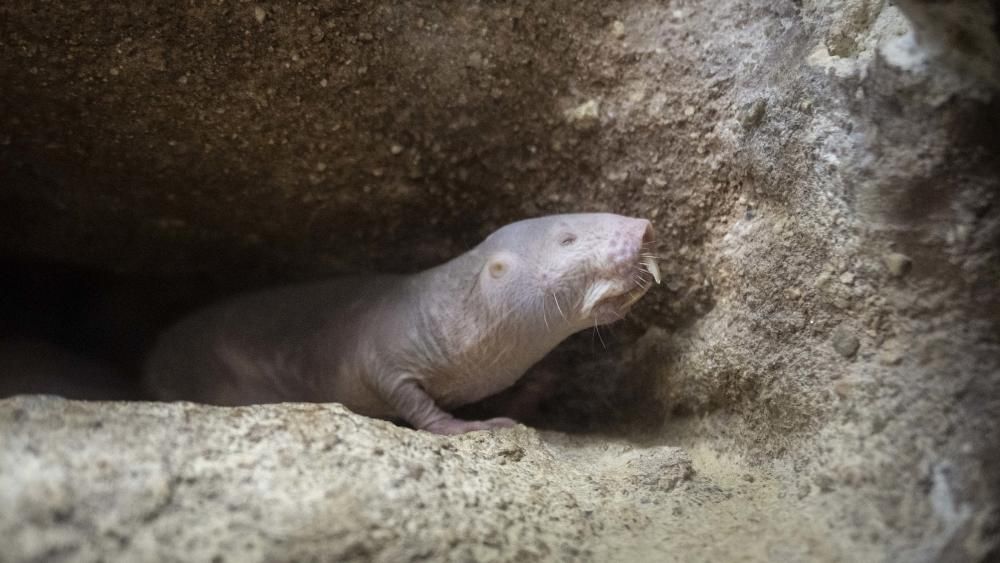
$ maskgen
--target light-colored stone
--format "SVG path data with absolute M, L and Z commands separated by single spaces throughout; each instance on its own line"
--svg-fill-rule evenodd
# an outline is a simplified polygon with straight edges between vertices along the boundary
M 905 276 L 910 270 L 912 266 L 912 260 L 904 254 L 896 252 L 886 254 L 883 258 L 886 267 L 892 276 L 897 278 Z
M 584 129 L 592 127 L 598 123 L 599 117 L 600 104 L 598 100 L 593 99 L 584 102 L 577 106 L 566 110 L 563 115 L 568 122 L 579 128 Z
M 844 326 L 840 326 L 834 332 L 831 338 L 832 344 L 835 350 L 842 356 L 846 358 L 852 358 L 857 353 L 860 343 L 856 335 L 848 328 Z

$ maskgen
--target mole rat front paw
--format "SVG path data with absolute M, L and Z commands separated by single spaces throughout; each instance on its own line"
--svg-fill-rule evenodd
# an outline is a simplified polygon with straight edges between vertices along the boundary
M 432 423 L 423 429 L 433 433 L 445 435 L 451 435 L 462 434 L 468 432 L 512 427 L 518 423 L 514 420 L 509 418 L 499 417 L 481 421 L 471 421 L 452 418 L 442 420 Z

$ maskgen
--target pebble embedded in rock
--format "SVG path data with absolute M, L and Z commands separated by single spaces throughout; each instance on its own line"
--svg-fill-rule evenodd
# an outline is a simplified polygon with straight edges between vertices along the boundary
M 621 182 L 628 179 L 629 175 L 629 171 L 614 171 L 608 173 L 606 177 L 609 181 L 614 182 Z
M 766 100 L 760 99 L 744 106 L 738 114 L 737 119 L 744 129 L 750 129 L 760 124 L 766 112 Z
M 879 356 L 879 361 L 882 365 L 891 366 L 899 365 L 902 361 L 903 357 L 899 351 L 895 350 L 883 350 Z
M 625 36 L 625 26 L 621 21 L 615 20 L 612 24 L 611 28 L 612 34 L 615 38 L 620 39 Z
M 899 278 L 907 274 L 910 270 L 912 266 L 912 260 L 904 254 L 896 252 L 892 252 L 884 256 L 883 260 L 890 274 L 894 277 Z
M 258 23 L 263 23 L 267 16 L 266 12 L 261 6 L 257 6 L 253 8 L 254 17 Z
M 842 326 L 837 328 L 832 335 L 832 343 L 835 350 L 841 355 L 846 358 L 852 358 L 858 351 L 860 344 L 859 339 L 847 328 Z
M 599 102 L 596 100 L 589 100 L 573 108 L 569 109 L 564 112 L 564 116 L 566 120 L 578 128 L 583 129 L 596 125 L 599 119 Z

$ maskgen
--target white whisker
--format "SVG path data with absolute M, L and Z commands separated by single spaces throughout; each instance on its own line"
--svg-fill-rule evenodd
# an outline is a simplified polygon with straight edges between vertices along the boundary
M 558 296 L 553 291 L 552 296 L 558 310 L 564 321 L 568 322 L 568 319 L 562 309 L 558 299 Z
M 594 330 L 604 349 L 606 352 L 607 348 L 606 344 L 604 341 L 602 336 L 601 336 L 599 328 L 596 319 L 594 321 Z
M 547 332 L 551 333 L 551 329 L 547 320 L 547 313 L 546 300 L 544 294 L 541 299 L 542 301 L 542 308 L 543 320 L 546 327 Z
M 508 345 L 501 349 L 494 359 L 486 366 L 486 369 L 492 368 L 495 365 L 508 353 L 513 349 L 514 343 L 512 339 L 508 344 Z

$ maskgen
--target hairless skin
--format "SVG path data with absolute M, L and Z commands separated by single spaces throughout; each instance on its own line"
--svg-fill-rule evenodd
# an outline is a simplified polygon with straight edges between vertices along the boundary
M 376 417 L 403 419 L 416 428 L 446 434 L 512 426 L 513 419 L 460 420 L 446 410 L 482 399 L 512 385 L 534 364 L 571 333 L 621 319 L 660 274 L 650 248 L 654 231 L 648 221 L 606 213 L 554 215 L 516 222 L 499 229 L 473 249 L 440 266 L 409 276 L 350 277 L 247 294 L 205 309 L 175 325 L 162 336 L 146 364 L 145 383 L 158 399 L 237 405 L 288 401 L 339 402 L 358 413 Z

